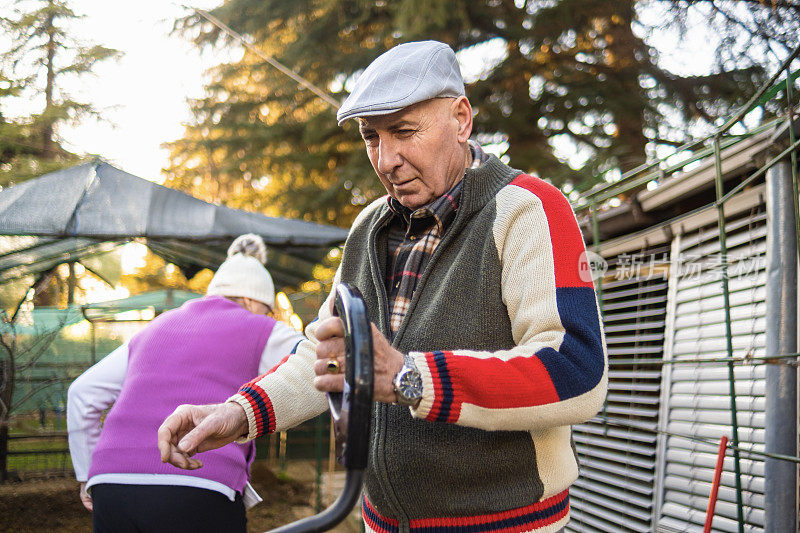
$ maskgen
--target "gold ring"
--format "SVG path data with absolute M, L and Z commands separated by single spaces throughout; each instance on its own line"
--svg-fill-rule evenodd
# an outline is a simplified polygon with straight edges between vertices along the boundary
M 340 370 L 340 365 L 338 359 L 332 358 L 327 362 L 326 371 L 330 374 L 338 374 Z

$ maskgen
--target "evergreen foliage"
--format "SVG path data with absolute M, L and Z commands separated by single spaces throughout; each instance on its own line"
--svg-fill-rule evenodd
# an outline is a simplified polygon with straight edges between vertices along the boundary
M 119 55 L 118 51 L 98 45 L 87 44 L 73 37 L 69 30 L 69 22 L 79 18 L 64 0 L 17 0 L 12 16 L 0 18 L 0 27 L 10 42 L 8 49 L 0 51 L 0 186 L 6 186 L 77 163 L 80 158 L 62 147 L 57 134 L 58 125 L 65 122 L 74 122 L 97 112 L 90 104 L 72 98 L 64 88 L 64 81 L 71 77 L 81 77 L 91 73 L 96 63 Z M 3 116 L 3 99 L 12 96 L 42 102 L 41 111 L 30 116 L 11 120 Z
M 16 0 L 10 16 L 0 18 L 0 26 L 8 46 L 0 51 L 0 187 L 7 187 L 40 175 L 77 164 L 82 157 L 65 150 L 58 135 L 58 125 L 69 122 L 76 122 L 87 116 L 96 115 L 96 111 L 91 104 L 74 99 L 64 88 L 66 80 L 88 76 L 98 62 L 117 57 L 120 52 L 100 45 L 86 43 L 75 38 L 69 28 L 70 22 L 81 17 L 70 8 L 67 0 Z M 54 305 L 61 293 L 67 294 L 67 300 L 71 303 L 78 285 L 72 264 L 66 277 L 54 270 L 39 280 L 35 287 L 35 302 L 40 305 Z M 2 112 L 11 98 L 22 98 L 41 104 L 41 112 L 11 119 Z
M 584 190 L 604 179 L 605 173 L 631 170 L 655 155 L 658 146 L 676 146 L 690 139 L 690 132 L 709 128 L 732 108 L 744 102 L 764 76 L 764 62 L 721 62 L 718 71 L 700 76 L 683 76 L 660 68 L 657 53 L 644 38 L 650 29 L 642 23 L 641 10 L 663 9 L 659 27 L 672 24 L 680 30 L 691 2 L 612 0 L 309 0 L 290 2 L 278 0 L 227 0 L 211 14 L 250 40 L 259 50 L 291 68 L 341 101 L 358 73 L 380 53 L 401 42 L 434 38 L 451 44 L 465 62 L 480 61 L 476 48 L 501 51 L 468 83 L 467 93 L 476 111 L 475 125 L 478 141 L 503 146 L 510 165 L 552 180 L 556 184 Z M 370 168 L 354 124 L 336 127 L 333 109 L 195 14 L 177 22 L 176 29 L 201 46 L 226 46 L 243 50 L 240 60 L 218 66 L 212 73 L 206 96 L 190 103 L 194 118 L 183 139 L 172 143 L 168 183 L 205 199 L 244 208 L 346 226 L 362 204 L 385 193 Z M 565 160 L 557 146 L 574 146 L 583 164 Z M 752 0 L 750 9 L 767 13 L 771 8 Z M 794 2 L 784 2 L 790 15 L 798 12 Z

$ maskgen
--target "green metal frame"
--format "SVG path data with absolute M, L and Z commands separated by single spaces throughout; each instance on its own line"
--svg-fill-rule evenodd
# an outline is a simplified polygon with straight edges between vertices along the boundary
M 593 236 L 593 249 L 600 252 L 598 210 L 603 202 L 685 168 L 689 164 L 714 155 L 716 201 L 695 211 L 716 207 L 720 247 L 727 344 L 727 358 L 699 358 L 683 361 L 645 361 L 646 364 L 698 363 L 727 364 L 730 402 L 732 439 L 728 447 L 733 451 L 738 531 L 744 533 L 744 524 L 740 460 L 740 452 L 752 456 L 767 457 L 800 464 L 800 458 L 746 450 L 740 448 L 735 386 L 734 365 L 743 363 L 786 364 L 797 366 L 797 360 L 786 363 L 786 359 L 797 359 L 800 354 L 772 355 L 756 358 L 734 358 L 732 338 L 730 295 L 728 282 L 727 251 L 724 210 L 726 202 L 780 161 L 789 156 L 791 161 L 797 246 L 800 260 L 800 207 L 798 198 L 797 153 L 800 143 L 796 138 L 794 130 L 795 109 L 793 83 L 800 75 L 800 71 L 790 72 L 790 65 L 800 54 L 799 46 L 785 60 L 769 80 L 759 88 L 744 106 L 715 131 L 701 139 L 689 142 L 676 149 L 676 153 L 691 150 L 692 154 L 678 164 L 662 167 L 666 161 L 660 160 L 643 165 L 624 174 L 619 181 L 598 186 L 579 197 L 573 206 L 576 212 L 589 211 Z M 764 131 L 780 126 L 781 122 L 787 125 L 789 140 L 788 147 L 726 193 L 724 187 L 722 168 L 722 150 Z M 786 115 L 762 125 L 742 135 L 724 135 L 749 112 L 777 96 L 784 87 L 786 94 Z M 678 437 L 706 442 L 708 440 L 688 435 L 679 435 L 661 431 L 655 431 Z M 606 427 L 619 424 L 607 419 L 605 406 L 600 417 Z M 602 279 L 597 285 L 598 298 L 602 307 Z M 610 365 L 629 363 L 633 360 L 610 361 Z M 665 225 L 686 215 L 682 215 L 659 225 Z M 785 73 L 785 80 L 778 80 Z

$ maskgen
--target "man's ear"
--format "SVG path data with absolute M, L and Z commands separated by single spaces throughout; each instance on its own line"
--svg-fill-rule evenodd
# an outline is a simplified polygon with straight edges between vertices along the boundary
M 451 105 L 451 111 L 454 117 L 458 122 L 458 128 L 457 135 L 459 143 L 466 143 L 471 135 L 473 124 L 473 113 L 471 105 L 466 96 L 460 96 L 453 101 Z

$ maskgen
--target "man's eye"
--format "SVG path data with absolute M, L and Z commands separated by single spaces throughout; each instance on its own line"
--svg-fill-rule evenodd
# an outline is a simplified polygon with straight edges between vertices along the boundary
M 397 130 L 397 134 L 402 135 L 400 136 L 405 136 L 413 134 L 415 130 L 411 129 L 399 129 L 401 130 Z

